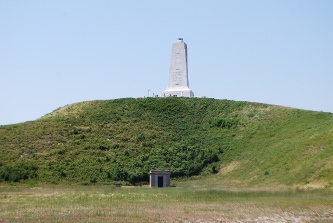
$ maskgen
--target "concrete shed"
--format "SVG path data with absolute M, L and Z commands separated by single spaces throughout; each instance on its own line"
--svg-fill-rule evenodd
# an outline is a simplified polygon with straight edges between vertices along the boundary
M 170 171 L 166 170 L 151 170 L 150 173 L 150 187 L 169 187 L 170 185 Z

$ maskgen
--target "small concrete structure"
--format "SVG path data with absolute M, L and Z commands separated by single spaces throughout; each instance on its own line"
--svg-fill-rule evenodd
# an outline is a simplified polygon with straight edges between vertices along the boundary
M 177 42 L 172 45 L 169 74 L 168 83 L 167 89 L 160 95 L 163 97 L 168 97 L 172 96 L 177 97 L 194 97 L 194 93 L 190 90 L 189 85 L 188 74 L 187 51 L 187 46 L 185 42 L 184 42 L 182 38 L 178 38 Z
M 151 170 L 150 173 L 150 187 L 169 187 L 170 185 L 170 171 L 166 170 Z

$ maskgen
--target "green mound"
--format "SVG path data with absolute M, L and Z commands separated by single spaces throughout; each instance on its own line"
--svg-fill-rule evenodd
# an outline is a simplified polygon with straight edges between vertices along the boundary
M 320 187 L 333 187 L 333 117 L 330 113 L 307 111 L 264 104 L 202 98 L 156 98 L 134 99 L 129 98 L 105 101 L 96 101 L 77 103 L 60 108 L 35 121 L 12 125 L 0 126 L 0 181 L 16 182 L 27 181 L 54 183 L 77 183 L 81 184 L 102 183 L 110 183 L 114 181 L 125 181 L 131 184 L 147 183 L 149 178 L 149 169 L 169 169 L 174 177 L 187 177 L 199 175 L 216 183 L 231 182 L 247 185 L 276 185 Z

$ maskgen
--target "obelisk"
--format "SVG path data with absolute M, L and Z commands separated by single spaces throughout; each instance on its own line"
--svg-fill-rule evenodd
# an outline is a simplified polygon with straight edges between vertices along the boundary
M 185 42 L 184 42 L 182 38 L 178 38 L 177 42 L 172 45 L 170 64 L 168 83 L 167 89 L 162 93 L 162 97 L 167 97 L 171 96 L 180 97 L 194 97 L 194 93 L 189 89 L 188 70 L 187 55 L 187 46 Z

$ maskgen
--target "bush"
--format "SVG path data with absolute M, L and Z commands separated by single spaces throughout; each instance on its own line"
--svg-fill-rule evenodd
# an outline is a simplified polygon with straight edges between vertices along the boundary
M 229 130 L 229 128 L 237 126 L 237 125 L 239 122 L 238 120 L 232 119 L 218 119 L 211 122 L 211 127 L 212 127 L 228 128 Z
M 33 179 L 37 177 L 37 172 L 38 168 L 34 164 L 25 161 L 19 162 L 18 162 L 11 165 L 3 166 L 0 167 L 0 181 L 16 182 L 23 181 L 21 180 Z
M 219 151 L 210 149 L 205 149 L 194 147 L 180 146 L 182 147 L 172 147 L 163 152 L 167 155 L 164 158 L 169 165 L 168 166 L 174 177 L 188 177 L 194 175 L 198 175 L 207 165 L 219 161 L 218 157 Z

